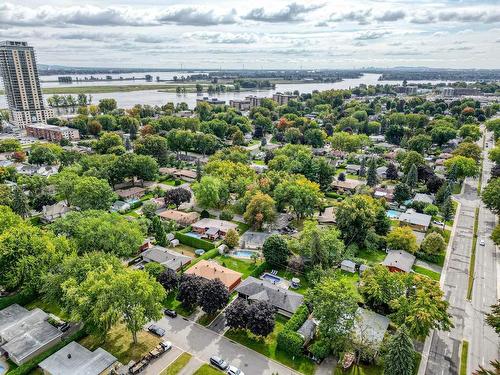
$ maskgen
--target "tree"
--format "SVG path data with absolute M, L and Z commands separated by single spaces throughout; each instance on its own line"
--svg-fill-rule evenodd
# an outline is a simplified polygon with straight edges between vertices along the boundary
M 248 312 L 248 319 L 247 328 L 255 335 L 265 337 L 269 335 L 274 330 L 275 324 L 275 307 L 266 301 L 256 301 L 249 305 Z
M 459 130 L 459 134 L 463 139 L 468 138 L 474 141 L 478 141 L 479 140 L 481 136 L 481 132 L 479 126 L 471 124 L 467 124 L 462 126 Z
M 400 204 L 401 204 L 411 198 L 412 194 L 411 193 L 411 188 L 405 183 L 399 183 L 395 186 L 394 193 L 394 200 Z
M 418 338 L 425 338 L 433 328 L 445 331 L 449 331 L 452 326 L 451 317 L 447 311 L 449 304 L 444 298 L 444 294 L 440 288 L 437 282 L 426 276 L 414 274 L 410 274 L 411 279 L 408 283 L 408 289 L 406 294 L 395 300 L 391 301 L 390 306 L 395 312 L 388 317 L 397 325 L 401 325 L 405 324 L 408 329 L 411 336 Z
M 345 173 L 341 172 L 342 173 L 339 173 L 338 177 L 338 181 L 345 181 L 346 179 Z
M 100 210 L 108 210 L 115 199 L 116 196 L 107 181 L 91 176 L 79 178 L 74 186 L 74 190 L 69 199 L 70 204 L 78 207 L 83 210 L 95 209 Z
M 145 202 L 142 207 L 142 213 L 147 219 L 152 220 L 156 215 L 157 205 L 151 201 L 147 201 L 149 202 Z
M 494 305 L 490 306 L 491 308 L 491 312 L 487 314 L 486 315 L 486 320 L 487 324 L 494 328 L 496 333 L 500 335 L 500 300 Z
M 167 293 L 172 291 L 178 288 L 179 283 L 180 279 L 176 272 L 170 268 L 166 268 L 165 271 L 158 276 L 157 280 L 163 287 Z
M 432 144 L 432 140 L 431 137 L 423 134 L 419 134 L 410 138 L 408 141 L 407 146 L 409 150 L 415 151 L 421 154 L 424 154 L 429 149 Z
M 179 285 L 179 289 L 177 294 L 176 299 L 181 302 L 182 306 L 187 309 L 191 309 L 197 305 L 201 289 L 205 280 L 200 277 L 195 275 L 183 274 L 180 281 Z
M 418 173 L 417 168 L 414 163 L 408 172 L 407 176 L 406 183 L 411 189 L 415 188 L 418 182 Z
M 273 222 L 276 216 L 275 205 L 275 201 L 268 195 L 261 192 L 256 192 L 252 197 L 246 208 L 246 210 L 243 216 L 246 222 L 250 225 L 257 230 L 261 230 L 264 224 Z
M 95 144 L 94 147 L 97 153 L 102 154 L 114 153 L 118 155 L 123 154 L 125 149 L 123 146 L 123 139 L 117 134 L 115 133 L 105 132 Z M 121 150 L 118 152 L 113 152 L 117 150 Z
M 491 238 L 496 245 L 500 245 L 500 224 L 497 224 L 492 232 L 491 237 Z
M 19 186 L 15 186 L 12 191 L 12 200 L 11 207 L 14 212 L 19 215 L 23 218 L 29 217 L 29 211 L 30 211 L 27 197 L 23 191 Z
M 434 127 L 431 131 L 431 137 L 433 142 L 439 144 L 437 145 L 441 145 L 456 137 L 457 133 L 455 129 L 448 125 L 441 125 Z
M 200 182 L 197 182 L 192 185 L 192 189 L 193 191 L 198 205 L 203 208 L 215 208 L 219 207 L 226 202 L 229 197 L 229 193 L 227 188 L 220 179 L 215 177 L 206 175 L 202 177 Z
M 403 172 L 407 175 L 410 169 L 411 169 L 412 165 L 414 165 L 418 168 L 419 166 L 424 165 L 426 164 L 423 156 L 417 152 L 413 151 L 409 151 L 404 155 L 404 159 L 402 161 Z
M 416 252 L 418 248 L 416 237 L 412 230 L 410 226 L 404 226 L 393 229 L 387 236 L 387 245 L 389 249 L 396 250 L 403 250 L 412 254 Z
M 473 159 L 477 162 L 479 162 L 481 158 L 481 154 L 482 150 L 481 149 L 476 143 L 466 142 L 461 142 L 457 147 L 452 153 L 456 156 L 460 155 L 461 156 L 468 157 Z M 491 153 L 493 150 L 489 152 Z
M 99 111 L 103 113 L 107 113 L 112 111 L 116 109 L 117 107 L 117 103 L 115 99 L 106 98 L 100 100 L 98 106 Z
M 28 160 L 30 164 L 35 164 L 40 165 L 45 164 L 52 165 L 57 163 L 62 152 L 62 148 L 58 145 L 52 144 L 43 144 L 37 143 L 32 146 L 30 151 Z
M 500 214 L 500 178 L 494 178 L 487 184 L 483 191 L 481 196 L 484 203 L 489 209 L 498 215 Z
M 445 161 L 444 164 L 448 173 L 453 169 L 457 170 L 456 171 L 456 178 L 461 179 L 468 177 L 476 177 L 479 173 L 479 167 L 474 159 L 469 157 L 459 155 L 451 158 Z
M 323 195 L 318 184 L 313 182 L 302 176 L 298 176 L 298 177 L 286 180 L 277 185 L 274 191 L 274 199 L 276 200 L 278 208 L 283 209 L 288 206 L 296 215 L 298 219 L 304 218 L 306 216 L 311 216 L 314 212 L 320 201 Z
M 0 236 L 5 230 L 22 224 L 23 222 L 22 218 L 20 216 L 13 212 L 11 208 L 6 206 L 0 205 L 0 216 L 2 219 L 0 222 Z
M 165 266 L 159 263 L 155 262 L 150 262 L 145 264 L 144 269 L 144 270 L 156 280 L 165 270 Z
M 318 128 L 310 128 L 304 132 L 304 143 L 310 145 L 315 148 L 320 148 L 324 146 L 324 141 L 326 137 L 326 133 L 322 130 Z
M 406 279 L 406 275 L 402 273 L 392 272 L 384 265 L 378 264 L 364 271 L 361 278 L 361 285 L 359 289 L 360 292 L 364 297 L 367 303 L 375 309 L 379 311 L 385 312 L 387 309 L 391 301 L 398 298 L 404 294 L 406 289 L 405 281 Z
M 157 216 L 155 216 L 152 221 L 152 228 L 155 238 L 156 243 L 159 245 L 164 247 L 168 245 L 168 242 L 165 229 L 164 228 L 160 218 Z
M 192 196 L 191 192 L 185 188 L 179 187 L 180 188 L 172 189 L 170 190 L 165 193 L 165 204 L 167 205 L 174 204 L 177 210 L 181 204 L 190 201 Z
M 0 285 L 9 290 L 17 290 L 20 292 L 32 293 L 40 290 L 41 285 L 40 281 L 42 276 L 59 264 L 64 256 L 71 253 L 71 245 L 65 237 L 56 236 L 51 232 L 34 227 L 24 222 L 4 230 L 0 237 L 0 268 L 2 271 L 0 274 Z
M 336 213 L 336 220 L 338 229 L 341 231 L 344 242 L 348 245 L 352 243 L 363 245 L 368 232 L 373 226 L 375 222 L 376 211 L 379 204 L 371 197 L 364 195 L 355 195 L 346 199 L 340 203 Z
M 164 165 L 168 159 L 168 151 L 167 142 L 165 138 L 161 136 L 157 135 L 147 135 L 137 140 L 134 144 L 134 149 L 135 153 L 142 155 L 148 155 L 154 158 L 160 165 Z
M 398 171 L 396 166 L 394 163 L 390 162 L 387 166 L 386 174 L 386 178 L 392 180 L 397 180 L 398 178 Z
M 428 179 L 426 186 L 429 192 L 432 193 L 436 193 L 442 185 L 443 185 L 444 181 L 443 179 L 435 175 Z
M 437 255 L 443 253 L 446 247 L 445 241 L 441 235 L 436 232 L 434 232 L 427 235 L 422 242 L 421 247 L 422 251 L 427 254 L 432 255 Z
M 214 279 L 216 280 L 211 280 L 204 283 L 201 288 L 199 298 L 199 304 L 204 312 L 210 315 L 212 315 L 226 306 L 229 300 L 229 293 L 228 288 L 218 279 Z
M 265 241 L 263 245 L 263 254 L 267 263 L 272 267 L 281 268 L 285 266 L 289 255 L 290 254 L 287 243 L 283 237 L 277 234 L 275 234 L 268 237 Z
M 491 362 L 490 360 L 490 364 L 493 368 L 493 370 L 489 370 L 480 365 L 478 370 L 473 373 L 473 375 L 498 375 L 500 372 L 500 361 L 496 360 L 492 360 Z
M 414 372 L 415 361 L 414 363 L 415 353 L 413 343 L 408 331 L 404 325 L 403 325 L 398 328 L 396 333 L 389 342 L 385 358 L 384 375 L 412 375 Z
M 427 204 L 424 209 L 423 212 L 424 214 L 432 216 L 436 216 L 439 212 L 439 208 L 433 204 Z
M 326 339 L 330 342 L 330 348 L 337 352 L 342 351 L 351 332 L 354 324 L 355 313 L 358 308 L 356 294 L 353 285 L 343 278 L 325 277 L 311 289 L 306 297 L 306 301 L 311 304 L 315 318 L 322 322 L 318 327 L 322 337 Z
M 363 157 L 361 160 L 359 174 L 359 176 L 364 177 L 366 176 L 366 159 Z
M 234 229 L 230 229 L 227 233 L 224 241 L 227 246 L 232 249 L 233 248 L 235 248 L 239 243 L 239 236 L 238 232 Z
M 383 236 L 387 235 L 387 234 L 391 228 L 391 221 L 387 215 L 384 207 L 380 207 L 377 211 L 375 219 L 374 227 L 376 234 Z
M 369 164 L 367 176 L 367 185 L 371 187 L 373 187 L 377 185 L 378 181 L 376 166 L 376 162 L 374 158 L 372 158 L 369 162 Z
M 19 140 L 13 138 L 10 138 L 6 139 L 0 140 L 0 153 L 22 151 L 22 146 Z
M 235 302 L 231 303 L 226 309 L 225 311 L 226 325 L 233 329 L 244 329 L 248 326 L 249 307 L 248 303 L 245 299 L 239 298 Z
M 443 219 L 446 221 L 447 221 L 451 220 L 453 213 L 453 206 L 451 198 L 452 197 L 448 197 L 444 202 L 441 208 L 442 212 Z
M 449 197 L 451 197 L 452 191 L 452 185 L 448 182 L 443 182 L 443 183 L 436 193 L 435 200 L 438 205 L 442 205 L 446 200 Z

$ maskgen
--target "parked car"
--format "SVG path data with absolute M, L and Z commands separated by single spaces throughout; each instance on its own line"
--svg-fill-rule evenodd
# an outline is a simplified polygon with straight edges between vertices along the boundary
M 221 358 L 217 356 L 212 356 L 210 359 L 210 363 L 214 366 L 223 371 L 227 369 L 228 367 L 228 363 Z
M 170 350 L 172 347 L 172 343 L 169 341 L 165 341 L 167 340 L 163 341 L 160 344 L 165 350 L 166 351 Z
M 444 226 L 445 224 L 443 222 L 435 220 L 434 222 L 433 220 L 433 224 L 434 224 L 438 226 Z
M 70 323 L 67 322 L 63 323 L 60 327 L 59 325 L 59 330 L 62 332 L 66 332 L 70 327 Z
M 244 372 L 238 368 L 232 365 L 228 367 L 227 373 L 230 375 L 244 375 Z
M 154 324 L 152 324 L 152 325 L 148 327 L 148 331 L 160 337 L 163 337 L 165 334 L 166 333 L 164 329 Z
M 177 312 L 174 310 L 168 309 L 164 309 L 164 315 L 168 316 L 172 318 L 178 317 L 177 316 Z
M 480 239 L 480 246 L 485 246 L 485 242 L 483 238 L 481 241 Z

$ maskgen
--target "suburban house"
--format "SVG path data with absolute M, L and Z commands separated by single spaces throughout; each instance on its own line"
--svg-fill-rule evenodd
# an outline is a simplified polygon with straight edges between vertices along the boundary
M 138 187 L 133 187 L 126 189 L 122 189 L 116 190 L 116 194 L 123 200 L 126 202 L 131 202 L 139 200 L 140 198 L 144 196 L 146 191 L 144 188 Z
M 407 225 L 414 229 L 418 231 L 425 232 L 427 231 L 430 225 L 432 217 L 429 215 L 418 213 L 414 209 L 409 209 L 404 213 L 402 213 L 399 217 L 400 222 L 400 226 Z
M 121 213 L 130 210 L 131 207 L 129 203 L 119 200 L 113 203 L 110 209 L 111 212 L 117 212 Z
M 303 338 L 304 342 L 304 346 L 305 346 L 311 341 L 312 341 L 315 335 L 317 327 L 317 323 L 313 318 L 309 317 L 296 332 Z
M 346 173 L 355 175 L 359 175 L 359 174 L 361 167 L 360 165 L 354 164 L 347 164 L 346 167 Z
M 0 354 L 6 353 L 9 359 L 19 366 L 55 345 L 61 341 L 62 332 L 48 322 L 49 315 L 37 308 L 29 310 L 17 304 L 13 304 L 0 311 Z
M 333 190 L 341 192 L 350 192 L 354 191 L 357 187 L 363 184 L 363 182 L 358 180 L 351 179 L 347 179 L 344 181 L 336 180 L 332 181 L 331 185 L 333 189 Z
M 196 171 L 195 171 L 184 169 L 170 168 L 164 167 L 159 169 L 159 172 L 164 175 L 168 175 L 178 179 L 181 179 L 187 181 L 192 182 L 196 180 L 197 175 Z
M 56 203 L 52 205 L 42 206 L 42 220 L 47 223 L 51 223 L 55 220 L 62 217 L 71 211 L 66 201 L 62 201 Z
M 413 202 L 421 202 L 425 204 L 432 204 L 434 201 L 433 196 L 432 196 L 428 194 L 418 193 L 414 195 Z
M 224 237 L 231 228 L 235 230 L 238 228 L 237 224 L 228 221 L 208 218 L 204 218 L 196 222 L 191 225 L 192 230 L 197 233 L 212 240 L 216 240 L 220 237 Z
M 288 290 L 264 280 L 259 280 L 249 275 L 236 289 L 240 298 L 244 298 L 250 301 L 266 301 L 275 307 L 280 314 L 291 318 L 293 314 L 303 302 L 304 296 L 301 294 Z
M 219 279 L 228 289 L 230 292 L 236 288 L 241 281 L 242 274 L 220 265 L 216 261 L 202 260 L 185 271 L 185 274 L 190 274 L 202 277 L 209 280 Z
M 255 250 L 261 250 L 265 241 L 272 234 L 268 233 L 260 232 L 246 231 L 240 238 L 240 242 L 239 243 L 241 248 L 244 249 Z
M 156 262 L 174 271 L 178 271 L 185 265 L 190 263 L 192 259 L 191 257 L 184 255 L 172 250 L 157 245 L 143 251 L 140 256 L 141 256 L 144 263 Z
M 183 226 L 188 226 L 198 221 L 200 215 L 196 212 L 185 212 L 169 209 L 168 209 L 158 214 L 159 217 L 164 220 L 170 220 L 175 221 L 178 225 Z
M 389 250 L 386 257 L 382 263 L 384 265 L 389 268 L 390 272 L 411 272 L 413 266 L 415 262 L 416 258 L 415 256 L 405 251 L 401 250 Z
M 370 310 L 364 309 L 360 307 L 356 310 L 353 331 L 355 340 L 358 340 L 362 343 L 369 343 L 374 347 L 378 349 L 381 345 L 390 322 L 388 318 Z
M 374 189 L 374 193 L 373 194 L 374 198 L 379 199 L 383 198 L 388 202 L 392 202 L 394 198 L 394 188 L 390 187 L 382 188 L 383 187 L 378 187 Z
M 76 375 L 94 375 L 109 374 L 112 369 L 117 362 L 117 358 L 112 355 L 102 348 L 98 348 L 92 352 L 75 341 L 73 341 L 41 362 L 39 365 L 45 375 L 65 375 L 69 374 Z
M 383 166 L 376 168 L 376 173 L 379 178 L 385 180 L 387 176 L 386 174 L 387 172 L 387 168 L 386 166 Z

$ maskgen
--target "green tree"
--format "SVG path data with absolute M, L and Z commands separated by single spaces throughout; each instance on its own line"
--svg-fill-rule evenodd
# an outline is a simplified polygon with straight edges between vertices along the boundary
M 124 146 L 122 139 L 119 134 L 106 132 L 101 136 L 99 140 L 95 143 L 94 148 L 98 153 L 103 154 L 116 153 L 112 151 L 119 149 Z M 123 154 L 123 152 L 115 154 Z
M 168 241 L 166 236 L 166 232 L 160 218 L 157 216 L 155 216 L 152 221 L 152 225 L 153 231 L 155 238 L 157 244 L 164 247 L 168 245 Z
M 463 125 L 459 130 L 459 136 L 465 139 L 465 138 L 469 138 L 474 141 L 478 141 L 479 140 L 481 136 L 481 132 L 479 126 L 471 124 L 465 124 L 467 125 Z
M 239 236 L 238 232 L 234 229 L 230 229 L 227 233 L 225 239 L 225 244 L 231 249 L 236 247 L 239 243 Z
M 412 230 L 410 226 L 403 226 L 393 229 L 387 236 L 387 244 L 388 248 L 395 250 L 402 250 L 406 251 L 410 253 L 415 253 L 418 248 L 416 237 Z
M 117 103 L 115 99 L 105 98 L 106 99 L 101 99 L 98 104 L 98 108 L 100 112 L 105 113 L 111 112 L 117 108 Z
M 452 202 L 451 197 L 448 197 L 444 202 L 441 208 L 442 214 L 444 220 L 447 221 L 451 220 L 453 213 L 453 206 Z
M 0 152 L 2 153 L 7 152 L 11 152 L 22 151 L 22 147 L 20 141 L 16 139 L 12 138 L 8 138 L 10 139 L 6 139 L 0 140 Z
M 71 204 L 78 207 L 83 210 L 95 209 L 108 210 L 115 199 L 116 195 L 106 181 L 95 177 L 90 176 L 88 177 L 82 177 L 78 179 L 74 187 L 74 190 L 69 200 Z
M 206 208 L 217 208 L 223 205 L 227 201 L 229 197 L 229 193 L 227 188 L 220 179 L 215 177 L 206 175 L 202 177 L 200 182 L 197 182 L 192 185 L 192 189 L 194 193 L 196 200 L 197 204 L 201 207 Z
M 361 278 L 361 282 L 359 290 L 369 305 L 376 309 L 386 309 L 390 302 L 398 298 L 404 294 L 406 290 L 406 275 L 402 273 L 392 272 L 384 265 L 378 264 L 364 271 Z
M 62 149 L 59 145 L 47 143 L 46 144 L 36 143 L 31 147 L 28 160 L 30 162 L 28 163 L 40 165 L 45 164 L 52 165 L 57 163 L 62 153 Z
M 446 247 L 446 244 L 444 238 L 440 234 L 436 232 L 432 232 L 426 236 L 422 242 L 421 247 L 422 251 L 427 254 L 432 255 L 437 255 L 443 253 Z
M 477 163 L 481 158 L 481 154 L 482 150 L 481 149 L 476 143 L 466 142 L 461 142 L 453 152 L 453 155 L 457 156 L 458 155 L 459 155 L 467 157 L 474 159 Z M 500 152 L 500 148 L 499 146 L 499 150 Z M 500 156 L 499 154 L 499 158 L 500 160 Z M 490 153 L 491 155 L 491 150 Z
M 412 189 L 414 189 L 416 186 L 418 182 L 418 172 L 417 168 L 414 163 L 410 168 L 407 175 L 406 184 Z
M 391 228 L 391 221 L 387 215 L 384 207 L 379 207 L 376 214 L 374 226 L 375 232 L 379 235 L 384 236 L 388 233 Z
M 476 161 L 472 158 L 459 155 L 453 157 L 449 159 L 444 162 L 447 172 L 449 172 L 454 168 L 456 168 L 456 178 L 461 179 L 468 177 L 476 177 L 479 173 L 479 167 Z
M 272 267 L 278 268 L 282 268 L 287 264 L 287 260 L 290 253 L 286 242 L 284 238 L 280 235 L 274 234 L 267 238 L 264 243 L 263 248 L 263 254 L 267 263 Z
M 405 154 L 403 159 L 402 161 L 403 173 L 408 174 L 409 171 L 414 164 L 418 169 L 419 166 L 427 164 L 425 162 L 425 161 L 424 157 L 422 155 L 415 151 L 410 151 Z
M 336 220 L 338 229 L 341 231 L 344 242 L 348 245 L 352 243 L 358 244 L 362 246 L 369 231 L 373 227 L 378 206 L 378 203 L 371 197 L 364 195 L 355 195 L 346 199 L 339 204 L 336 214 Z
M 490 181 L 483 190 L 482 195 L 482 199 L 485 205 L 492 211 L 498 215 L 500 212 L 500 178 L 494 178 L 490 180 Z
M 302 176 L 299 176 L 292 179 L 285 180 L 277 185 L 274 191 L 274 198 L 276 201 L 279 209 L 290 208 L 296 215 L 298 219 L 308 216 L 312 216 L 315 210 L 318 206 L 323 195 L 320 191 L 320 187 L 317 183 L 313 182 Z
M 168 151 L 167 142 L 165 138 L 158 135 L 145 135 L 144 137 L 137 140 L 134 144 L 134 149 L 135 153 L 142 155 L 148 155 L 153 157 L 160 165 L 164 165 L 168 159 Z
M 28 217 L 30 209 L 29 208 L 28 198 L 21 188 L 19 186 L 15 186 L 12 191 L 12 200 L 11 207 L 14 212 L 24 218 Z
M 398 329 L 395 335 L 391 339 L 388 344 L 385 358 L 384 375 L 412 375 L 414 372 L 415 361 L 414 363 L 415 353 L 413 343 L 408 331 L 404 325 L 401 325 Z
M 356 292 L 352 284 L 343 278 L 326 277 L 322 279 L 309 292 L 306 297 L 307 302 L 311 304 L 315 318 L 322 321 L 318 328 L 322 337 L 329 340 L 331 349 L 337 353 L 343 350 L 347 340 L 351 333 L 354 323 L 355 313 L 358 307 L 357 303 Z
M 407 146 L 409 150 L 415 151 L 421 154 L 424 154 L 429 149 L 432 144 L 432 138 L 429 136 L 423 134 L 419 134 L 410 138 L 408 141 Z
M 394 200 L 400 204 L 411 198 L 412 194 L 411 193 L 411 188 L 405 183 L 399 183 L 395 186 L 394 193 Z
M 378 181 L 376 166 L 376 162 L 374 158 L 373 158 L 369 161 L 368 165 L 367 180 L 367 185 L 371 187 L 373 187 L 377 185 Z
M 252 197 L 246 208 L 244 215 L 244 220 L 256 230 L 261 230 L 264 224 L 273 222 L 276 216 L 275 201 L 268 195 L 261 192 L 256 192 Z
M 457 134 L 456 130 L 450 126 L 444 125 L 434 127 L 431 131 L 431 137 L 433 142 L 439 144 L 437 145 L 441 145 L 455 138 Z
M 0 205 L 0 216 L 2 219 L 0 222 L 0 236 L 5 230 L 22 224 L 23 222 L 22 218 L 20 216 L 13 212 L 11 208 L 6 206 Z

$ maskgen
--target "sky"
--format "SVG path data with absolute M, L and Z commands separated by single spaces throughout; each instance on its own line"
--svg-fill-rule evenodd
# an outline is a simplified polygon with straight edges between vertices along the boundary
M 23 40 L 35 47 L 39 63 L 71 66 L 164 68 L 281 69 L 345 69 L 369 67 L 421 66 L 443 68 L 500 68 L 500 0 L 422 0 L 414 1 L 392 0 L 315 0 L 311 1 L 263 0 L 186 0 L 79 0 L 8 0 L 0 2 L 0 40 Z

